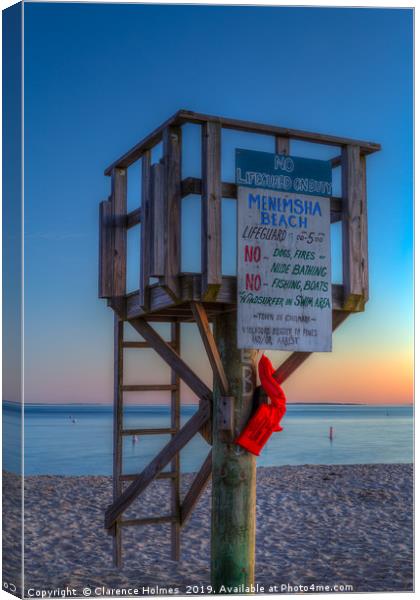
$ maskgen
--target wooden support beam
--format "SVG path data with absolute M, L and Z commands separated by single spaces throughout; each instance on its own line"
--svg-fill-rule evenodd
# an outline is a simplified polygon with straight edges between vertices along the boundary
M 176 453 L 171 462 L 171 470 L 175 476 L 171 482 L 171 513 L 175 516 L 175 520 L 171 523 L 171 559 L 178 561 L 180 557 L 181 499 L 180 454 Z M 171 393 L 171 418 L 172 440 L 180 429 L 181 419 L 180 379 L 177 373 L 172 369 L 171 372 L 171 382 L 174 386 L 174 390 Z M 180 338 L 181 330 L 179 323 L 171 323 L 171 342 L 175 351 L 179 356 L 181 342 Z
M 164 240 L 165 270 L 162 284 L 166 292 L 176 301 L 179 297 L 179 285 L 181 237 L 181 165 L 182 141 L 181 128 L 176 126 L 168 126 L 163 133 L 163 153 L 164 175 L 163 183 L 165 208 L 163 217 L 165 230 Z
M 275 139 L 275 153 L 280 154 L 284 154 L 289 155 L 290 153 L 290 142 L 289 138 L 281 136 L 276 136 Z
M 341 166 L 342 158 L 342 157 L 343 156 L 339 155 L 335 157 L 331 159 L 330 158 L 331 167 L 334 168 Z
M 122 485 L 120 477 L 122 473 L 123 463 L 123 449 L 121 433 L 123 425 L 123 400 L 121 391 L 121 387 L 123 378 L 123 356 L 122 345 L 124 329 L 124 322 L 122 322 L 115 313 L 114 318 L 114 395 L 113 414 L 114 424 L 113 431 L 114 435 L 113 442 L 113 501 L 116 501 L 122 492 Z M 119 520 L 115 524 L 113 542 L 113 561 L 115 566 L 119 568 L 122 566 L 122 540 Z
M 182 198 L 191 194 L 201 196 L 203 190 L 202 183 L 202 179 L 193 177 L 189 177 L 182 180 L 182 185 L 181 190 Z M 237 184 L 230 182 L 221 182 L 221 196 L 224 198 L 230 198 L 237 199 Z
M 172 472 L 168 471 L 170 472 L 162 472 L 157 475 L 155 479 L 158 480 L 170 480 L 176 477 L 176 473 Z M 133 481 L 138 478 L 139 474 L 137 473 L 135 474 L 125 474 L 120 476 L 120 480 L 123 481 Z
M 363 311 L 368 294 L 367 228 L 366 196 L 365 189 L 365 177 L 360 155 L 360 147 L 355 144 L 344 147 L 342 155 L 342 189 L 343 203 L 342 226 L 343 262 L 344 310 L 356 312 Z
M 149 290 L 148 290 L 150 274 L 151 254 L 151 241 L 153 232 L 152 205 L 151 174 L 151 151 L 146 151 L 142 158 L 142 189 L 141 193 L 142 211 L 141 242 L 140 267 L 139 298 L 139 307 L 147 312 L 149 306 Z
M 127 205 L 127 173 L 126 169 L 117 168 L 113 170 L 112 179 L 112 192 L 111 196 L 113 225 L 113 249 L 112 258 L 113 262 L 112 277 L 112 294 L 111 305 L 119 314 L 123 314 L 125 310 L 126 276 L 127 233 L 126 225 Z
M 239 450 L 232 439 L 226 440 L 224 433 L 218 427 L 217 420 L 213 419 L 212 499 L 211 562 L 211 581 L 214 591 L 219 591 L 221 585 L 232 586 L 249 586 L 254 583 L 255 545 L 256 476 L 256 457 L 250 453 Z M 235 399 L 233 432 L 237 435 L 242 430 L 252 413 L 258 355 L 257 350 L 238 350 L 237 345 L 237 320 L 236 313 L 218 315 L 214 322 L 214 333 L 230 385 L 232 395 Z M 214 398 L 214 409 L 217 415 L 222 397 L 216 387 Z
M 181 526 L 184 526 L 192 512 L 200 497 L 204 491 L 207 484 L 210 479 L 212 470 L 212 451 L 210 451 L 200 469 L 196 475 L 181 505 L 181 514 L 180 516 Z
M 366 156 L 361 154 L 360 158 L 361 180 L 361 211 L 362 215 L 361 222 L 361 252 L 362 260 L 361 269 L 365 304 L 369 299 L 369 274 L 368 245 L 368 228 L 367 205 L 367 185 L 366 162 Z
M 105 528 L 110 529 L 123 512 L 127 509 L 139 494 L 144 491 L 147 487 L 174 457 L 192 438 L 210 418 L 210 403 L 202 403 L 197 411 L 172 439 L 157 455 L 142 472 L 111 505 L 106 511 L 105 516 Z
M 131 519 L 127 519 L 121 520 L 121 525 L 122 527 L 150 525 L 168 523 L 172 523 L 176 521 L 176 517 L 171 515 L 166 515 L 162 516 L 145 518 Z
M 135 392 L 156 391 L 170 391 L 175 389 L 175 386 L 168 384 L 140 384 L 136 385 L 122 385 L 122 392 Z
M 138 208 L 132 211 L 127 214 L 126 225 L 127 229 L 129 229 L 141 223 L 142 219 L 142 212 L 141 207 Z
M 148 435 L 166 435 L 176 433 L 176 429 L 172 428 L 131 428 L 122 430 L 121 435 L 125 436 Z
M 112 270 L 113 266 L 112 261 L 112 201 L 104 201 L 99 204 L 99 271 L 98 294 L 98 298 L 110 298 L 112 295 Z
M 202 264 L 202 298 L 206 301 L 214 301 L 217 297 L 222 281 L 221 248 L 221 194 L 222 190 L 221 181 L 221 129 L 220 124 L 212 122 L 205 122 L 202 127 L 202 232 L 201 236 L 202 248 L 201 256 Z
M 128 321 L 144 339 L 152 345 L 154 349 L 161 357 L 179 376 L 191 389 L 200 399 L 209 404 L 211 404 L 212 392 L 182 359 L 172 347 L 166 342 L 163 339 L 149 323 L 142 318 L 139 318 Z
M 214 376 L 223 396 L 229 396 L 229 384 L 213 334 L 210 328 L 210 326 L 205 309 L 202 303 L 196 302 L 191 302 L 191 308 L 207 353 L 213 372 Z
M 310 132 L 261 123 L 197 113 L 193 111 L 182 110 L 177 113 L 177 120 L 180 122 L 188 122 L 200 124 L 206 121 L 214 121 L 219 123 L 223 128 L 230 129 L 252 133 L 286 137 L 293 139 L 334 146 L 343 146 L 347 144 L 358 144 L 362 149 L 363 154 L 369 154 L 377 151 L 381 149 L 380 144 L 368 141 L 357 140 L 320 133 Z
M 137 341 L 124 341 L 123 344 L 123 348 L 138 349 L 151 349 L 153 348 L 151 344 L 147 342 Z M 174 346 L 173 342 L 167 342 L 170 346 L 174 347 Z
M 294 352 L 275 370 L 274 376 L 280 383 L 284 382 L 312 353 L 310 352 Z M 347 318 L 350 312 L 338 311 L 333 311 L 332 327 L 333 331 Z
M 150 246 L 151 253 L 150 274 L 153 277 L 163 278 L 165 273 L 165 255 L 164 251 L 165 227 L 166 220 L 163 217 L 165 213 L 165 197 L 163 183 L 164 185 L 164 168 L 162 163 L 153 164 L 151 174 L 152 182 L 151 186 L 152 190 L 152 213 L 153 233 Z
M 104 173 L 107 176 L 111 175 L 112 171 L 115 167 L 128 167 L 143 156 L 146 151 L 150 151 L 153 147 L 161 141 L 164 130 L 169 126 L 180 122 L 179 117 L 181 111 L 174 114 L 162 124 L 155 129 L 138 143 L 127 152 L 116 160 L 114 163 L 107 167 Z
M 187 122 L 199 124 L 208 121 L 217 122 L 224 128 L 260 134 L 271 135 L 321 144 L 337 146 L 343 146 L 347 144 L 358 144 L 361 148 L 362 154 L 370 154 L 381 149 L 380 144 L 368 141 L 354 140 L 330 135 L 287 128 L 277 126 L 210 115 L 199 114 L 185 109 L 181 109 L 143 139 L 130 150 L 120 157 L 105 170 L 105 175 L 111 175 L 113 169 L 117 167 L 128 167 L 142 156 L 146 150 L 150 150 L 162 140 L 163 133 L 169 126 L 179 126 Z

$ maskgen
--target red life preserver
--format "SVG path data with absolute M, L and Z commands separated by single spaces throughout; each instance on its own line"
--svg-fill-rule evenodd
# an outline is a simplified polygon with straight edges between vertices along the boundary
M 280 422 L 286 412 L 286 397 L 278 381 L 273 377 L 274 369 L 270 360 L 264 354 L 259 361 L 258 368 L 261 384 L 267 395 L 271 399 L 271 404 L 263 404 L 259 406 L 248 422 L 241 434 L 236 438 L 235 443 L 246 449 L 248 451 L 258 456 L 271 435 L 275 431 L 283 431 Z

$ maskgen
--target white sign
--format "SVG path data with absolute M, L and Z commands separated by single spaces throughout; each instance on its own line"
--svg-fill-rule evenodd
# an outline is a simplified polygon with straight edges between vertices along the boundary
M 247 187 L 238 185 L 238 244 L 237 251 L 238 263 L 237 274 L 238 296 L 238 347 L 296 351 L 332 351 L 332 316 L 330 238 L 330 202 L 329 197 L 279 191 L 262 187 Z

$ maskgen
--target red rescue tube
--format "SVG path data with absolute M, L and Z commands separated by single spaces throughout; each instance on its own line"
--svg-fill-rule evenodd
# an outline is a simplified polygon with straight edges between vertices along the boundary
M 250 419 L 242 432 L 234 442 L 248 451 L 258 456 L 271 435 L 275 431 L 283 431 L 280 422 L 286 411 L 286 397 L 278 381 L 273 377 L 274 369 L 270 360 L 264 354 L 260 359 L 258 367 L 261 384 L 273 404 L 261 404 Z

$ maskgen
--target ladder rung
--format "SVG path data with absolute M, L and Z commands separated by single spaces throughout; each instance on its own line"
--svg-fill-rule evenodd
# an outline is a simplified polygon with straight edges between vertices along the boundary
M 177 522 L 177 518 L 175 516 L 167 515 L 169 516 L 154 517 L 138 519 L 128 519 L 119 521 L 119 525 L 124 527 L 131 526 L 136 526 L 153 524 L 166 523 L 170 523 Z
M 153 347 L 150 343 L 146 342 L 138 341 L 124 341 L 122 344 L 123 348 L 153 348 Z M 175 345 L 174 342 L 167 342 L 168 344 L 169 345 L 173 347 Z
M 174 472 L 164 472 L 159 474 L 158 474 L 155 479 L 175 479 L 178 473 Z M 120 475 L 119 479 L 121 480 L 119 481 L 132 481 L 138 478 L 140 474 L 127 474 L 123 475 Z
M 121 435 L 125 436 L 142 435 L 154 435 L 169 434 L 173 434 L 179 431 L 175 428 L 140 428 L 138 429 L 128 429 L 122 430 Z
M 121 388 L 123 392 L 159 391 L 173 390 L 177 390 L 179 386 L 172 384 L 152 384 L 148 385 L 146 384 L 144 385 L 122 385 Z

